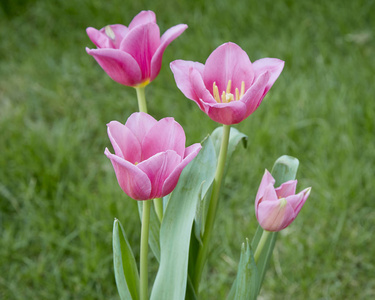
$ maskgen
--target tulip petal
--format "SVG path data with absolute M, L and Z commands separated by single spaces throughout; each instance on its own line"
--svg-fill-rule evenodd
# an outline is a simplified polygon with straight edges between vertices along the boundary
M 92 42 L 99 48 L 115 48 L 113 41 L 103 32 L 91 27 L 87 27 L 86 32 Z
M 257 77 L 261 75 L 263 73 L 267 71 L 271 74 L 270 75 L 268 82 L 264 91 L 263 96 L 267 93 L 274 83 L 279 76 L 283 69 L 285 62 L 281 60 L 273 58 L 264 58 L 258 60 L 253 63 L 253 67 L 255 72 L 255 76 Z
M 190 80 L 190 73 L 192 69 L 195 69 L 200 75 L 202 79 L 203 69 L 204 71 L 204 65 L 198 62 L 180 60 L 176 60 L 169 64 L 174 76 L 177 86 L 186 97 L 196 102 L 198 101 L 198 97 L 197 97 Z
M 185 157 L 177 166 L 165 181 L 162 189 L 162 193 L 163 195 L 167 195 L 173 191 L 173 190 L 176 186 L 182 171 L 197 155 L 201 149 L 202 148 L 201 144 L 197 143 L 190 146 L 185 149 Z
M 295 218 L 295 214 L 293 209 L 288 203 L 281 207 L 280 205 L 280 201 L 264 201 L 259 204 L 258 209 L 258 213 L 257 218 L 259 223 L 262 228 L 268 231 L 279 231 L 283 229 L 289 225 Z
M 134 86 L 141 82 L 142 74 L 137 62 L 131 55 L 122 51 L 115 49 L 90 49 L 86 48 L 87 54 L 92 55 L 103 69 L 112 79 L 121 84 L 129 86 Z
M 259 106 L 263 99 L 264 91 L 267 83 L 269 79 L 269 75 L 268 71 L 256 78 L 254 83 L 245 93 L 243 97 L 242 97 L 240 101 L 244 103 L 245 103 L 247 109 L 246 110 L 245 118 L 246 118 L 256 110 Z
M 165 32 L 161 38 L 159 47 L 157 49 L 152 58 L 151 63 L 151 75 L 150 79 L 151 81 L 155 79 L 159 73 L 161 68 L 163 54 L 166 48 L 170 43 L 184 32 L 188 26 L 184 24 L 180 24 L 170 28 Z
M 155 23 L 148 23 L 142 25 L 142 24 L 131 29 L 124 39 L 122 41 L 120 46 L 120 50 L 126 52 L 132 56 L 137 62 L 141 70 L 142 74 L 142 80 L 150 79 L 151 69 L 151 61 L 154 54 L 160 44 L 160 31 L 158 25 Z
M 116 155 L 123 158 L 133 164 L 140 162 L 141 156 L 141 145 L 137 138 L 129 128 L 122 124 L 116 121 L 111 121 L 107 126 L 108 135 L 114 149 Z
M 142 11 L 137 15 L 135 16 L 129 25 L 129 28 L 130 30 L 139 25 L 150 23 L 156 23 L 156 16 L 154 12 L 152 11 Z
M 142 142 L 141 146 L 143 151 L 142 154 L 142 160 L 145 160 L 159 152 L 163 152 L 168 150 L 172 150 L 176 152 L 182 159 L 184 157 L 186 137 L 183 128 L 173 118 L 169 117 L 170 118 L 164 118 L 157 122 L 148 132 L 145 136 Z
M 206 103 L 202 103 L 208 116 L 213 120 L 219 123 L 227 125 L 237 124 L 244 120 L 246 116 L 246 107 L 244 103 L 240 101 L 233 101 L 229 103 L 218 103 L 214 104 Z
M 275 180 L 269 171 L 266 169 L 261 181 L 256 197 L 255 204 L 256 208 L 258 205 L 258 201 L 259 203 L 260 198 L 262 198 L 265 192 L 266 187 L 267 187 L 270 185 L 274 186 L 275 182 Z
M 294 209 L 296 216 L 300 211 L 301 209 L 308 197 L 310 193 L 311 188 L 306 188 L 306 189 L 302 191 L 296 195 L 290 196 L 286 198 L 286 199 Z
M 151 189 L 151 183 L 147 175 L 140 169 L 131 163 L 115 155 L 111 154 L 107 147 L 105 150 L 105 154 L 111 161 L 114 168 L 117 179 L 120 186 L 125 193 L 132 198 L 136 200 L 145 200 L 150 199 Z
M 217 103 L 213 96 L 209 91 L 204 84 L 204 82 L 200 72 L 197 69 L 191 68 L 189 70 L 189 76 L 192 88 L 195 92 L 197 99 L 191 99 L 194 101 L 199 105 L 200 109 L 206 113 L 207 113 L 206 107 L 205 103 L 217 104 Z
M 258 204 L 264 201 L 272 201 L 277 202 L 279 200 L 275 191 L 273 184 L 270 184 L 265 188 L 264 193 L 262 199 L 260 200 Z
M 159 198 L 166 195 L 162 193 L 164 182 L 176 167 L 176 166 L 180 164 L 182 157 L 172 150 L 167 150 L 166 152 L 158 153 L 155 155 L 137 165 L 144 173 L 146 173 L 152 185 L 152 190 L 150 195 L 150 199 L 155 198 Z
M 138 113 L 133 113 L 128 119 L 125 124 L 125 126 L 131 130 L 138 140 L 141 145 L 143 141 L 144 137 L 148 132 L 157 122 L 153 117 L 146 113 L 142 112 L 136 112 Z
M 247 54 L 237 45 L 233 43 L 225 43 L 213 51 L 206 61 L 203 77 L 206 88 L 213 94 L 213 83 L 215 82 L 218 88 L 220 94 L 227 89 L 228 80 L 232 80 L 232 94 L 234 94 L 235 88 L 241 89 L 241 84 L 243 80 L 245 84 L 245 89 L 248 89 L 252 84 L 255 76 L 251 62 Z
M 275 189 L 278 198 L 285 198 L 292 195 L 295 195 L 297 183 L 297 180 L 291 180 L 279 185 L 281 186 Z

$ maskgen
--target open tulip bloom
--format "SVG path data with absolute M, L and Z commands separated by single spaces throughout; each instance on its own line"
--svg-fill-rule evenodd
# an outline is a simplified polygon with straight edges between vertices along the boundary
M 252 63 L 246 53 L 238 45 L 229 42 L 222 45 L 212 52 L 204 65 L 198 62 L 178 60 L 171 63 L 171 68 L 175 78 L 176 84 L 186 97 L 196 102 L 200 109 L 208 115 L 213 120 L 219 123 L 227 125 L 236 124 L 242 121 L 255 111 L 282 71 L 284 64 L 282 60 L 271 58 L 263 58 Z
M 186 138 L 183 128 L 172 118 L 165 118 L 158 121 L 146 113 L 139 112 L 132 114 L 124 125 L 114 120 L 108 124 L 108 135 L 116 154 L 112 154 L 106 147 L 105 154 L 111 161 L 113 165 L 119 185 L 127 195 L 136 200 L 145 200 L 163 197 L 171 192 L 175 187 L 183 169 L 198 153 L 201 148 L 201 144 L 197 143 L 185 148 L 185 142 Z
M 310 193 L 311 188 L 307 188 L 296 195 L 297 180 L 291 180 L 284 183 L 278 188 L 274 188 L 275 180 L 270 173 L 266 169 L 256 196 L 255 205 L 256 216 L 259 223 L 262 228 L 268 231 L 279 231 L 285 228 L 291 224 L 297 216 L 308 197 Z
M 116 283 L 121 299 L 157 300 L 198 299 L 200 290 L 199 285 L 209 253 L 211 235 L 215 234 L 214 225 L 219 201 L 220 189 L 228 165 L 227 160 L 241 140 L 245 142 L 248 137 L 229 125 L 240 123 L 256 110 L 283 70 L 284 61 L 273 58 L 263 58 L 252 63 L 246 53 L 237 45 L 231 42 L 223 44 L 213 51 L 204 64 L 192 61 L 176 60 L 170 64 L 178 88 L 214 121 L 224 125 L 218 128 L 202 142 L 185 147 L 186 137 L 183 128 L 171 116 L 158 121 L 148 114 L 144 90 L 146 85 L 156 78 L 160 70 L 163 53 L 167 46 L 186 29 L 187 25 L 182 24 L 172 27 L 161 36 L 153 11 L 141 11 L 128 25 L 109 25 L 99 30 L 89 27 L 86 32 L 98 49 L 86 49 L 112 79 L 121 84 L 135 88 L 140 112 L 132 114 L 124 124 L 113 120 L 106 126 L 114 154 L 106 147 L 104 154 L 110 159 L 121 189 L 130 197 L 138 201 L 141 222 L 139 264 L 135 260 L 134 254 L 120 221 L 115 219 L 113 230 L 113 258 Z M 227 299 L 257 299 L 277 236 L 277 232 L 289 226 L 299 213 L 310 193 L 310 187 L 296 194 L 298 159 L 288 156 L 282 156 L 276 161 L 271 174 L 266 170 L 257 193 L 255 203 L 256 218 L 259 224 L 251 244 L 247 240 L 242 246 L 237 275 Z M 148 249 L 149 245 L 158 264 L 158 269 L 150 294 L 149 289 Z M 275 182 L 281 183 L 280 187 L 274 188 Z
M 128 27 L 121 25 L 109 25 L 99 30 L 91 27 L 87 28 L 87 33 L 92 42 L 97 46 L 97 49 L 92 49 L 86 48 L 87 53 L 93 56 L 106 73 L 115 81 L 121 84 L 134 87 L 140 85 L 146 85 L 155 79 L 160 72 L 163 54 L 166 47 L 186 29 L 187 25 L 183 24 L 177 25 L 169 29 L 160 37 L 160 31 L 156 21 L 156 17 L 153 11 L 142 11 L 132 20 Z

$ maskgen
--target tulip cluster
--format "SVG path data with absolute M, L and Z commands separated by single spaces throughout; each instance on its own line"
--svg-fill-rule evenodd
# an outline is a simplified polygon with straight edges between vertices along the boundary
M 128 25 L 108 25 L 99 30 L 91 27 L 87 28 L 87 34 L 97 49 L 85 49 L 114 81 L 136 89 L 140 112 L 132 113 L 124 124 L 114 120 L 107 124 L 107 132 L 114 154 L 107 147 L 104 152 L 111 162 L 120 187 L 130 197 L 138 201 L 141 217 L 140 273 L 122 224 L 115 220 L 113 235 L 114 265 L 116 282 L 121 299 L 148 299 L 148 244 L 159 262 L 159 268 L 151 294 L 151 299 L 173 300 L 198 295 L 201 276 L 209 253 L 209 246 L 217 210 L 220 191 L 226 165 L 227 153 L 233 151 L 239 140 L 247 137 L 230 126 L 242 122 L 255 112 L 283 70 L 284 61 L 274 58 L 263 58 L 252 63 L 246 52 L 233 42 L 225 43 L 213 51 L 204 64 L 192 61 L 176 60 L 170 63 L 176 84 L 185 97 L 195 102 L 202 111 L 212 120 L 223 125 L 215 144 L 221 147 L 214 149 L 214 133 L 203 142 L 186 147 L 186 137 L 182 126 L 169 116 L 158 121 L 148 114 L 144 88 L 155 79 L 160 72 L 163 54 L 167 46 L 186 30 L 187 25 L 180 24 L 168 29 L 162 36 L 153 11 L 141 11 Z M 281 161 L 276 161 L 272 175 L 266 170 L 259 187 L 255 200 L 255 213 L 259 226 L 250 248 L 247 241 L 243 246 L 236 280 L 233 285 L 228 299 L 255 299 L 259 293 L 266 269 L 276 240 L 275 233 L 289 226 L 297 216 L 312 190 L 308 188 L 296 194 L 298 160 L 284 155 Z M 151 202 L 155 205 L 156 218 L 152 218 Z M 274 187 L 276 181 L 282 183 L 278 188 Z

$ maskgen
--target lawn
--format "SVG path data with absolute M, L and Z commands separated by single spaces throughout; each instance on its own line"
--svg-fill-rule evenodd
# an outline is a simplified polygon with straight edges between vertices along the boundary
M 171 60 L 182 59 L 203 62 L 216 47 L 227 41 L 235 42 L 245 50 L 252 61 L 265 57 L 275 57 L 285 61 L 285 68 L 259 109 L 236 128 L 248 136 L 248 147 L 236 149 L 222 191 L 209 261 L 203 277 L 201 299 L 225 299 L 236 274 L 241 244 L 246 236 L 251 238 L 257 226 L 253 204 L 257 189 L 265 168 L 270 169 L 279 156 L 286 154 L 300 158 L 298 191 L 311 185 L 312 193 L 296 221 L 279 235 L 272 262 L 259 299 L 371 299 L 375 297 L 375 243 L 372 236 L 375 229 L 374 167 L 375 163 L 375 0 L 333 1 L 230 1 L 218 0 L 211 4 L 203 0 L 167 1 L 79 1 L 16 0 L 4 0 L 0 8 L 0 299 L 118 299 L 113 272 L 111 239 L 113 221 L 116 216 L 123 224 L 135 252 L 139 252 L 140 225 L 136 202 L 125 195 L 119 187 L 110 162 L 102 152 L 110 146 L 105 125 L 112 120 L 124 122 L 137 108 L 135 91 L 111 80 L 85 51 L 85 47 L 94 47 L 84 31 L 89 26 L 100 28 L 108 24 L 127 24 L 140 10 L 149 9 L 155 11 L 162 32 L 179 23 L 186 23 L 190 27 L 166 49 L 160 75 L 146 90 L 149 113 L 158 119 L 171 115 L 185 128 L 188 145 L 199 142 L 218 126 L 178 90 L 169 67 Z M 156 272 L 157 266 L 150 254 L 151 270 Z

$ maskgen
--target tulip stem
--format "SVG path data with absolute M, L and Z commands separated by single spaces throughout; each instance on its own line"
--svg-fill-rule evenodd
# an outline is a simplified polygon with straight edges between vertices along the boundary
M 161 224 L 163 217 L 163 198 L 155 198 L 154 201 L 154 205 L 156 213 Z
M 255 263 L 257 263 L 262 252 L 264 246 L 271 232 L 264 229 L 261 237 L 259 241 L 254 255 L 254 259 Z
M 194 287 L 196 293 L 198 293 L 199 285 L 204 266 L 207 258 L 208 250 L 209 243 L 212 232 L 217 210 L 219 195 L 219 193 L 224 172 L 226 159 L 229 140 L 230 132 L 230 125 L 223 125 L 223 129 L 221 145 L 219 154 L 217 167 L 213 184 L 211 197 L 209 205 L 203 238 L 203 244 L 200 248 L 198 253 L 197 260 L 195 268 Z
M 151 200 L 148 200 L 143 201 L 142 220 L 141 236 L 140 255 L 140 300 L 144 300 L 148 299 L 148 248 L 149 228 Z
M 135 87 L 137 95 L 139 110 L 140 112 L 144 112 L 147 113 L 147 105 L 145 95 L 145 86 L 137 86 L 139 87 Z

